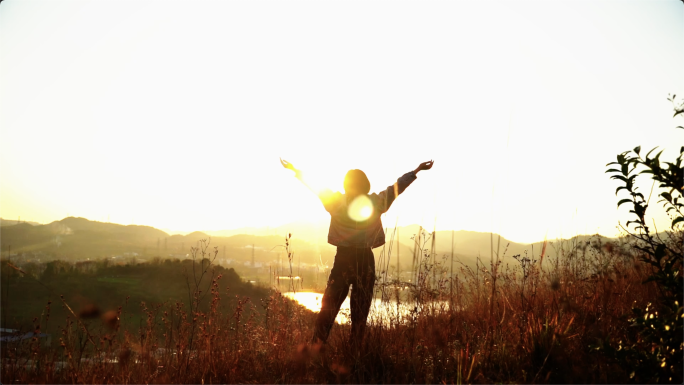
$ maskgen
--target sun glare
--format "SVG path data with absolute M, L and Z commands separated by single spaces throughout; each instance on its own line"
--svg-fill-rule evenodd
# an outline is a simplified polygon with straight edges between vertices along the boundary
M 304 183 L 317 195 L 321 194 L 326 188 L 328 188 L 322 180 L 314 174 L 309 172 L 301 172 L 301 178 Z
M 366 220 L 371 216 L 373 212 L 373 208 L 371 200 L 365 195 L 360 195 L 351 202 L 348 208 L 348 214 L 351 219 L 358 222 Z
M 320 312 L 322 305 L 322 294 L 314 292 L 286 292 L 284 296 L 295 300 L 308 309 L 314 312 Z M 339 324 L 345 324 L 349 321 L 350 307 L 350 298 L 346 297 L 341 307 L 341 310 L 336 317 L 335 321 Z

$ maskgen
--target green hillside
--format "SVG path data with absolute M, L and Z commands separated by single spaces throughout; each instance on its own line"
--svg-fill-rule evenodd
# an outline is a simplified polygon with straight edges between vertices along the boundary
M 3 311 L 1 319 L 3 327 L 20 328 L 45 311 L 45 307 L 50 300 L 52 325 L 64 324 L 65 318 L 69 313 L 61 302 L 60 295 L 77 314 L 88 309 L 96 308 L 99 314 L 122 307 L 126 314 L 131 327 L 136 326 L 142 314 L 141 303 L 145 303 L 150 306 L 166 302 L 171 304 L 180 303 L 187 307 L 189 302 L 188 285 L 194 287 L 192 260 L 166 259 L 143 263 L 112 265 L 105 261 L 72 263 L 61 261 L 54 261 L 41 265 L 39 270 L 32 269 L 38 266 L 29 264 L 22 269 L 27 273 L 23 274 L 3 263 L 1 269 L 3 284 L 1 284 Z M 235 299 L 235 295 L 248 296 L 256 303 L 268 295 L 268 290 L 244 282 L 234 269 L 214 266 L 201 281 L 200 288 L 204 293 L 208 293 L 212 278 L 221 277 L 218 281 L 220 293 L 227 295 L 221 305 L 226 306 Z M 201 268 L 199 263 L 195 263 L 196 275 L 199 279 Z M 204 300 L 201 307 L 206 309 L 209 300 Z

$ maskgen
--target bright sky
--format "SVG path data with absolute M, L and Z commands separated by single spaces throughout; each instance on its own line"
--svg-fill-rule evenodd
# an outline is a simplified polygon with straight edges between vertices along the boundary
M 616 155 L 637 145 L 666 147 L 661 159 L 673 161 L 684 138 L 667 97 L 671 92 L 684 96 L 684 6 L 679 0 L 605 1 L 197 1 L 70 1 L 4 0 L 0 7 L 0 217 L 48 222 L 71 215 L 126 224 L 141 224 L 182 231 L 231 229 L 246 226 L 276 226 L 297 220 L 324 221 L 328 215 L 314 196 L 278 163 L 280 156 L 340 191 L 345 171 L 358 167 L 367 173 L 374 191 L 381 190 L 425 160 L 435 159 L 434 168 L 421 174 L 384 217 L 385 226 L 419 224 L 430 228 L 497 232 L 514 241 L 529 242 L 587 232 L 616 236 L 616 225 L 630 220 L 626 204 L 617 211 L 616 182 L 603 172 Z M 670 221 L 662 214 L 654 216 L 660 230 Z M 652 214 L 662 212 L 653 195 Z M 649 193 L 651 183 L 642 183 L 642 192 Z

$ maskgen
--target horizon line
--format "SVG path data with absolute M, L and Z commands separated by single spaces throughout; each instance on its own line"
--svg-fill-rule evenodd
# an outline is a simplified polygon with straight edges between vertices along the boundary
M 209 236 L 213 236 L 207 232 L 237 231 L 243 229 L 251 229 L 258 230 L 275 229 L 295 224 L 303 224 L 318 225 L 321 221 L 317 222 L 309 220 L 302 220 L 290 222 L 279 226 L 244 226 L 235 228 L 216 230 L 203 230 L 183 231 L 157 227 L 149 225 L 130 223 L 132 224 L 125 224 L 117 222 L 94 220 L 83 217 L 69 215 L 63 218 L 44 223 L 38 221 L 24 220 L 26 221 L 17 220 L 0 217 L 1 221 L 13 221 L 18 223 L 36 223 L 39 225 L 47 225 L 56 222 L 60 222 L 65 219 L 71 218 L 78 219 L 83 219 L 91 222 L 106 223 L 123 226 L 136 226 L 153 228 L 171 235 L 180 235 L 184 236 L 192 233 L 199 232 L 204 233 Z M 503 235 L 492 231 L 481 231 L 461 229 L 445 229 L 434 231 L 439 232 L 467 232 L 496 235 L 510 242 L 521 244 L 526 244 L 543 243 L 544 240 L 529 242 L 523 242 L 517 241 L 507 238 Z M 617 239 L 620 237 L 612 237 L 597 233 L 591 234 L 576 234 L 569 238 L 559 237 L 548 239 L 545 241 L 556 240 L 569 240 L 577 237 L 598 235 L 605 238 L 612 239 Z M 409 225 L 390 227 L 385 227 L 386 230 L 397 228 L 404 228 L 414 226 L 420 227 L 425 230 L 424 226 L 415 223 Z M 247 233 L 239 233 L 233 235 L 243 235 L 266 236 Z

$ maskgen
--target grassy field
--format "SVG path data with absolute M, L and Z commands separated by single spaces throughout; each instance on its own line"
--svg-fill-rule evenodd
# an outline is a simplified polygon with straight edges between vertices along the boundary
M 139 326 L 144 314 L 140 309 L 140 303 L 156 304 L 182 301 L 189 302 L 186 274 L 192 274 L 192 261 L 184 261 L 168 259 L 147 263 L 120 265 L 111 264 L 101 261 L 84 264 L 77 264 L 61 261 L 53 261 L 45 264 L 43 273 L 29 272 L 23 274 L 9 266 L 5 260 L 2 264 L 2 315 L 0 319 L 3 328 L 20 329 L 27 331 L 33 327 L 32 320 L 36 317 L 47 317 L 46 305 L 50 301 L 50 321 L 43 325 L 42 332 L 54 335 L 59 334 L 67 316 L 72 314 L 62 303 L 62 299 L 78 314 L 94 307 L 102 314 L 111 311 L 115 311 L 121 306 L 126 313 L 127 325 L 131 328 Z M 256 298 L 268 297 L 268 290 L 246 283 L 231 269 L 227 269 L 220 266 L 212 266 L 213 275 L 223 275 L 219 286 L 223 291 L 230 286 L 234 294 Z M 210 282 L 205 279 L 198 289 L 209 291 Z M 233 297 L 224 301 L 224 307 L 237 300 Z
M 175 301 L 131 304 L 139 307 L 144 317 L 134 323 L 128 321 L 123 307 L 92 317 L 67 312 L 63 319 L 49 317 L 50 311 L 37 314 L 33 324 L 35 331 L 45 330 L 48 323 L 62 325 L 50 348 L 37 338 L 3 344 L 3 383 L 423 383 L 618 383 L 640 380 L 632 371 L 596 346 L 607 343 L 618 348 L 636 337 L 628 319 L 633 307 L 655 302 L 659 289 L 652 283 L 642 284 L 651 273 L 628 242 L 603 244 L 599 241 L 552 245 L 536 255 L 490 257 L 475 269 L 461 266 L 457 280 L 448 279 L 446 259 L 422 249 L 421 269 L 416 284 L 391 282 L 378 273 L 377 295 L 387 300 L 404 301 L 396 287 L 408 286 L 413 310 L 407 314 L 386 312 L 385 319 L 370 321 L 363 347 L 348 345 L 349 325 L 335 325 L 327 345 L 310 345 L 315 314 L 272 291 L 260 299 L 237 295 L 221 283 L 223 276 L 207 274 L 182 297 Z M 123 291 L 140 283 L 134 278 L 98 278 L 98 282 L 116 285 Z M 52 308 L 66 306 L 59 300 L 52 303 Z

